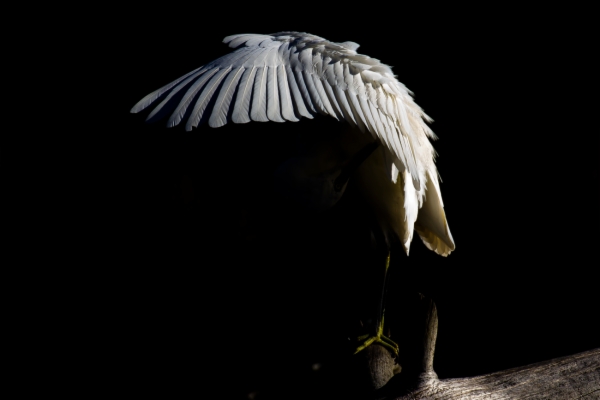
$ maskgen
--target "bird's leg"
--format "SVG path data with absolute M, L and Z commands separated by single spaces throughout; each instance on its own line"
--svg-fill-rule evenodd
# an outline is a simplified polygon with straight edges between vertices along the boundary
M 358 337 L 358 341 L 362 343 L 355 350 L 354 354 L 358 353 L 374 343 L 378 343 L 389 350 L 395 358 L 398 356 L 398 345 L 388 337 L 383 334 L 384 330 L 385 296 L 387 292 L 388 272 L 390 260 L 389 251 L 385 263 L 385 268 L 384 272 L 383 285 L 377 308 L 377 313 L 375 323 L 372 328 L 375 329 L 370 333 Z

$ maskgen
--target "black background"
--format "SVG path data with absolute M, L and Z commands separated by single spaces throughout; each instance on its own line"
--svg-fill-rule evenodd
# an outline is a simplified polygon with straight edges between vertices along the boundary
M 311 6 L 310 11 L 293 2 L 274 6 L 216 4 L 209 7 L 171 3 L 155 8 L 116 10 L 94 34 L 103 51 L 90 62 L 99 67 L 92 83 L 100 108 L 88 111 L 95 147 L 100 149 L 95 167 L 96 186 L 91 213 L 100 215 L 95 232 L 102 266 L 93 270 L 101 292 L 94 311 L 104 321 L 91 329 L 103 338 L 99 360 L 108 361 L 103 380 L 127 384 L 129 393 L 218 392 L 225 398 L 246 398 L 253 392 L 264 398 L 319 396 L 345 359 L 348 331 L 347 319 L 365 263 L 365 235 L 361 204 L 351 189 L 339 205 L 323 216 L 293 215 L 268 195 L 269 174 L 291 151 L 293 133 L 336 128 L 336 121 L 319 119 L 295 124 L 257 123 L 213 129 L 204 126 L 191 132 L 144 123 L 145 114 L 128 114 L 131 107 L 146 94 L 229 51 L 220 40 L 234 33 L 272 33 L 287 30 L 308 32 L 336 42 L 355 41 L 361 45 L 359 51 L 392 66 L 400 81 L 415 93 L 416 102 L 436 121 L 431 126 L 441 140 L 435 142 L 446 212 L 458 249 L 446 259 L 433 254 L 416 238 L 408 258 L 399 253 L 393 260 L 392 294 L 408 286 L 435 299 L 440 317 L 435 367 L 440 378 L 472 376 L 577 353 L 600 346 L 600 329 L 594 319 L 598 304 L 596 279 L 599 217 L 598 134 L 592 115 L 579 115 L 589 87 L 580 78 L 577 54 L 556 10 L 487 9 L 408 9 L 403 6 Z

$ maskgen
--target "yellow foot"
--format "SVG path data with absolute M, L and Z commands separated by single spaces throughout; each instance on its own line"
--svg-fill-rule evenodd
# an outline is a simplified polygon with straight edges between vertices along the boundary
M 387 349 L 391 352 L 393 357 L 397 357 L 398 355 L 399 348 L 397 344 L 389 338 L 378 332 L 378 335 L 369 335 L 369 334 L 361 336 L 358 339 L 362 344 L 358 346 L 354 353 L 355 355 L 369 346 L 374 343 L 378 343 Z

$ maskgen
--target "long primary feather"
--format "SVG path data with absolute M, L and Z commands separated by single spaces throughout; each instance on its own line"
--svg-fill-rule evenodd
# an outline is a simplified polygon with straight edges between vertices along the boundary
M 253 89 L 253 95 L 251 112 L 250 116 L 253 121 L 267 122 L 269 120 L 266 112 L 267 102 L 266 89 L 267 91 L 267 77 L 268 67 L 260 67 L 257 71 Z
M 286 71 L 285 66 L 281 65 L 277 67 L 277 79 L 279 91 L 279 96 L 281 104 L 281 113 L 283 118 L 288 121 L 295 122 L 300 121 L 295 115 L 290 90 L 291 84 L 288 80 L 288 77 Z M 301 104 L 303 105 L 303 101 L 300 99 Z
M 285 122 L 285 120 L 281 117 L 278 81 L 277 76 L 277 66 L 272 66 L 268 67 L 267 76 L 267 115 L 270 120 L 276 122 Z

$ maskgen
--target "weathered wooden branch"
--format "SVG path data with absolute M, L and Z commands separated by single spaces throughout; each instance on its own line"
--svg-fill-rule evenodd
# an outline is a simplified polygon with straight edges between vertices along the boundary
M 424 399 L 439 400 L 462 399 L 466 400 L 487 399 L 499 400 L 508 399 L 548 400 L 569 399 L 600 399 L 600 349 L 596 349 L 574 355 L 485 375 L 467 378 L 441 380 L 431 379 L 424 381 L 417 387 L 409 392 L 387 398 L 397 400 L 409 400 Z
M 393 376 L 391 358 L 382 347 L 376 346 L 364 355 L 373 358 L 363 364 L 372 367 L 366 375 L 370 381 L 372 389 L 371 398 L 383 400 L 453 400 L 460 399 L 467 400 L 490 399 L 497 400 L 512 399 L 544 400 L 573 399 L 600 399 L 600 348 L 569 356 L 480 376 L 464 378 L 439 380 L 433 369 L 433 359 L 437 334 L 437 311 L 433 300 L 421 297 L 418 312 L 421 321 L 416 332 L 421 335 L 422 341 L 415 351 L 402 362 L 402 372 Z

